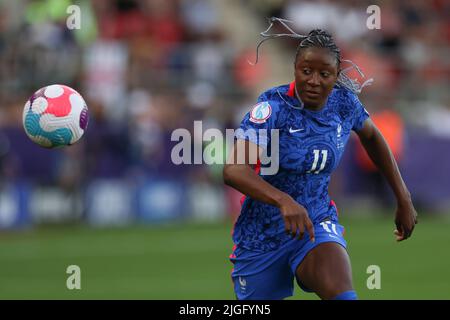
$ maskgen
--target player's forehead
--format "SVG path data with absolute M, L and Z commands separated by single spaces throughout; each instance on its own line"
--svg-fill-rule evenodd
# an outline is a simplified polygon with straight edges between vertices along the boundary
M 297 64 L 308 65 L 317 65 L 332 68 L 337 67 L 337 63 L 335 55 L 328 49 L 326 48 L 314 47 L 302 49 L 297 58 Z

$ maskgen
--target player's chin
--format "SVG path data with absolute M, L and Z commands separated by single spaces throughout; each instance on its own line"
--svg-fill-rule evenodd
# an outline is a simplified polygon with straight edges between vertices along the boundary
M 311 108 L 315 109 L 319 109 L 322 105 L 322 104 L 321 100 L 315 99 L 306 98 L 302 100 L 305 106 Z
M 315 94 L 314 95 L 312 94 L 305 93 L 300 97 L 305 106 L 312 108 L 319 108 L 322 106 L 325 99 L 321 96 L 323 95 Z

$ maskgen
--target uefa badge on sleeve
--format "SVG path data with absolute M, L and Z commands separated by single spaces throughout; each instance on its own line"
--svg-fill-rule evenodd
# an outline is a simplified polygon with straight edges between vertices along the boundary
M 258 124 L 265 123 L 272 113 L 272 109 L 269 103 L 267 102 L 262 102 L 257 104 L 252 108 L 252 109 L 250 113 L 250 121 Z

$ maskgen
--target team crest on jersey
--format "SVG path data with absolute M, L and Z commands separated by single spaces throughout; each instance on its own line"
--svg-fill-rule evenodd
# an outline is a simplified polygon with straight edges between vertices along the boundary
M 267 102 L 262 102 L 260 103 L 259 103 L 253 107 L 250 113 L 250 121 L 256 123 L 260 124 L 261 123 L 265 123 L 272 113 L 272 109 L 269 103 Z

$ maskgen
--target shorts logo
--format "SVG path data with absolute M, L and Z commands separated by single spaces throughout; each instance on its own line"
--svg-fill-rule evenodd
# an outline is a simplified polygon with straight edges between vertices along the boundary
M 262 102 L 260 103 L 259 103 L 253 107 L 250 113 L 250 121 L 256 123 L 265 123 L 272 113 L 272 109 L 269 103 L 267 102 Z

